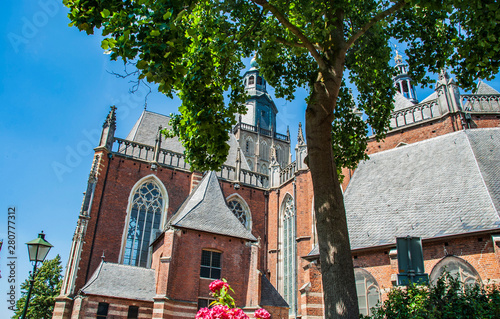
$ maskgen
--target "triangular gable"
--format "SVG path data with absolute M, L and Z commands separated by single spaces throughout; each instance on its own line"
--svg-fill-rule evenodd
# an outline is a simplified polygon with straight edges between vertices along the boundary
M 252 241 L 256 241 L 256 239 L 251 233 L 238 219 L 229 208 L 226 203 L 215 172 L 209 171 L 205 176 L 197 187 L 186 200 L 170 221 L 169 225 L 174 227 L 192 229 L 217 234 L 240 238 Z

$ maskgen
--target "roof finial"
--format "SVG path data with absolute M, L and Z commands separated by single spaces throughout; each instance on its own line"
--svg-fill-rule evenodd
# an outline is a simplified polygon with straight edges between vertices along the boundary
M 109 112 L 103 125 L 103 128 L 110 127 L 115 127 L 116 125 L 116 105 L 115 107 L 114 105 L 110 107 L 110 112 Z
M 399 53 L 397 49 L 395 50 L 396 52 L 395 60 L 396 64 L 401 64 L 402 62 L 402 57 Z
M 299 123 L 299 127 L 298 132 L 297 143 L 298 145 L 302 145 L 305 144 L 305 140 L 303 134 L 302 125 L 300 121 Z

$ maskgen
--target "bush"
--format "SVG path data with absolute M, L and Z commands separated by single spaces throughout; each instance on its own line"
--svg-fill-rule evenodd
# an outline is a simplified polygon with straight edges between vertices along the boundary
M 438 279 L 437 283 L 429 286 L 421 285 L 411 285 L 407 287 L 398 287 L 391 290 L 388 295 L 388 299 L 382 304 L 372 310 L 373 314 L 371 317 L 363 317 L 374 319 L 461 319 L 480 318 L 489 319 L 500 318 L 500 290 L 498 286 L 488 287 L 484 287 L 478 284 L 472 285 L 464 285 L 457 279 L 446 273 Z

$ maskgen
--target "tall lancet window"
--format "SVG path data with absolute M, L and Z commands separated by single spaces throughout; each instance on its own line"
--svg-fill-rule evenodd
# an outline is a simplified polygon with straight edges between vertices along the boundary
M 138 186 L 131 197 L 129 207 L 129 215 L 123 259 L 123 263 L 126 264 L 144 267 L 148 266 L 149 252 L 149 246 L 159 233 L 161 226 L 163 208 L 165 204 L 161 189 L 154 179 L 148 179 Z
M 282 205 L 282 223 L 283 227 L 282 238 L 283 264 L 283 296 L 289 305 L 290 307 L 290 314 L 295 314 L 297 294 L 297 285 L 295 276 L 296 270 L 296 225 L 295 218 L 296 220 L 293 196 L 287 194 Z

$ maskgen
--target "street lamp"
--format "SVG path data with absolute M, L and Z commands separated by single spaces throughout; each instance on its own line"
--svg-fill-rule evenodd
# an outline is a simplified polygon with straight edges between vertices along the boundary
M 30 285 L 24 307 L 23 313 L 20 319 L 25 319 L 29 303 L 34 282 L 36 275 L 37 266 L 38 262 L 43 262 L 47 255 L 49 251 L 53 246 L 45 240 L 45 235 L 43 231 L 37 236 L 39 237 L 35 239 L 26 243 L 28 247 L 30 261 L 34 263 L 33 271 L 31 275 L 30 281 Z

